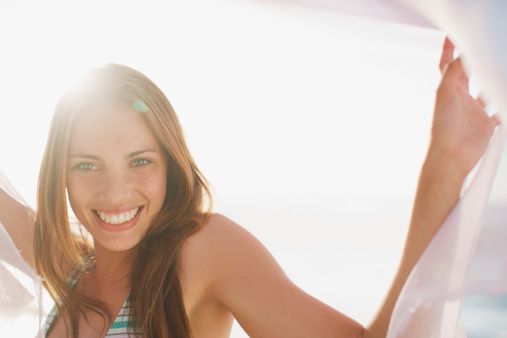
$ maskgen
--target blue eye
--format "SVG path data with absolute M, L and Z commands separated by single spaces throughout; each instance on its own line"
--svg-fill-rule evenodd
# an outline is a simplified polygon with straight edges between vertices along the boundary
M 93 163 L 89 162 L 83 162 L 76 164 L 75 167 L 73 167 L 79 170 L 86 171 L 97 170 L 97 166 Z
M 132 161 L 132 165 L 135 167 L 138 167 L 146 165 L 150 163 L 150 161 L 143 158 L 137 158 L 139 159 L 135 159 Z

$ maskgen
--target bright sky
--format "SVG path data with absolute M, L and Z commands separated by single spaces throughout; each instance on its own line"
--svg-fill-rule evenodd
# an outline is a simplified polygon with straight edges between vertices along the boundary
M 216 210 L 237 221 L 261 240 L 296 284 L 312 295 L 365 324 L 372 318 L 393 276 L 402 247 L 418 176 L 428 141 L 434 93 L 439 77 L 437 66 L 443 34 L 435 31 L 372 20 L 360 19 L 317 10 L 266 1 L 242 0 L 188 0 L 163 3 L 116 1 L 92 1 L 77 3 L 49 1 L 29 3 L 25 1 L 0 3 L 0 38 L 2 53 L 0 88 L 3 98 L 0 120 L 0 168 L 30 204 L 34 205 L 37 174 L 52 112 L 62 90 L 89 68 L 108 62 L 122 63 L 142 71 L 159 85 L 172 103 L 182 122 L 188 142 L 198 164 L 213 186 L 216 196 Z M 231 337 L 247 337 L 236 325 Z

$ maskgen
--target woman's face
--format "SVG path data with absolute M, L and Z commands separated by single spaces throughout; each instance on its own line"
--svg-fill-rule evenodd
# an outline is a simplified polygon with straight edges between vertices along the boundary
M 167 175 L 167 162 L 160 146 L 150 129 L 139 113 L 126 104 L 111 104 L 96 105 L 79 112 L 74 120 L 70 138 L 70 147 L 68 157 L 67 189 L 71 206 L 76 216 L 92 235 L 96 246 L 100 245 L 106 249 L 114 251 L 124 251 L 133 248 L 140 240 L 161 208 L 165 199 Z

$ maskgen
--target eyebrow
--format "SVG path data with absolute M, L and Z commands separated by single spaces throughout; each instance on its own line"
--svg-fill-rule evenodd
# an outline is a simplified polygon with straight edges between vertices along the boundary
M 129 159 L 144 153 L 150 152 L 154 153 L 158 153 L 159 152 L 155 149 L 142 149 L 144 150 L 140 150 L 128 153 L 124 158 Z M 79 153 L 77 154 L 73 154 L 69 157 L 72 158 L 85 158 L 92 159 L 97 161 L 101 161 L 102 159 L 101 157 L 91 154 L 87 154 Z

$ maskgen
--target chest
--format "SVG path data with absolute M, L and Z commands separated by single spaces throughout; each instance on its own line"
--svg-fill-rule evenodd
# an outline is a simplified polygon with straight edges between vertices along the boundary
M 80 316 L 78 323 L 79 333 L 78 337 L 101 337 L 108 336 L 123 337 L 122 333 L 126 333 L 128 328 L 129 316 L 128 311 L 129 309 L 128 304 L 125 300 L 127 296 L 122 297 L 114 295 L 105 299 L 101 298 L 112 315 L 112 323 L 111 324 L 104 320 L 102 316 L 95 312 L 91 311 L 87 311 L 85 316 Z M 68 313 L 63 313 L 62 316 L 56 318 L 52 324 L 51 329 L 47 337 L 72 337 Z
M 224 338 L 229 336 L 230 329 L 232 325 L 233 318 L 229 311 L 211 300 L 202 289 L 197 280 L 188 275 L 182 274 L 180 280 L 185 308 L 192 332 L 195 338 Z M 107 326 L 102 317 L 94 312 L 88 313 L 86 319 L 82 317 L 79 320 L 79 334 L 78 338 L 90 338 L 110 336 L 122 337 L 119 333 L 126 329 L 127 321 L 123 322 L 120 320 L 125 314 L 125 301 L 126 295 L 115 295 L 105 300 L 109 310 L 113 315 L 113 328 Z M 56 338 L 71 337 L 70 326 L 68 316 L 64 315 L 56 319 L 47 337 L 50 338 Z

